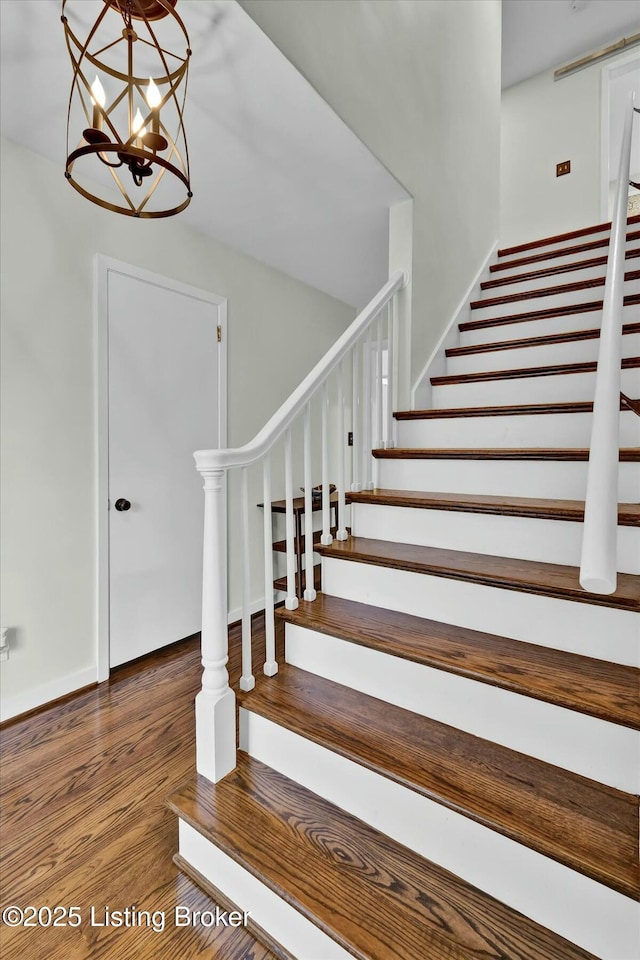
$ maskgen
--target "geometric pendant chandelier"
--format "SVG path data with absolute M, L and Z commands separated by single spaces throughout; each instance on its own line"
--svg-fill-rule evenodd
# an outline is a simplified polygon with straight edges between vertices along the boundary
M 177 215 L 191 200 L 188 152 L 183 117 L 191 50 L 185 26 L 175 10 L 177 0 L 62 0 L 62 20 L 73 72 L 67 120 L 67 155 L 65 175 L 70 184 L 83 196 L 109 210 L 137 218 L 156 218 Z

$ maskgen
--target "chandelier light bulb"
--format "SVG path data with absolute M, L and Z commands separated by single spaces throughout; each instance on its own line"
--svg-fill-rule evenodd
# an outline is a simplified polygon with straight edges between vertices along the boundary
M 150 76 L 149 82 L 145 96 L 149 107 L 153 109 L 159 107 L 162 99 L 162 96 L 157 86 L 152 78 Z
M 104 108 L 106 101 L 106 94 L 98 76 L 96 75 L 95 79 L 91 87 L 91 95 L 92 103 L 101 107 Z

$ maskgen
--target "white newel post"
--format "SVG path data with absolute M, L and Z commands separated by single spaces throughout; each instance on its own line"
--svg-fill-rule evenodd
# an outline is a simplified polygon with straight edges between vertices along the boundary
M 196 697 L 196 764 L 198 772 L 213 782 L 217 782 L 236 767 L 236 716 L 234 691 L 230 688 L 227 668 L 228 654 L 226 575 L 226 497 L 223 469 L 217 469 L 207 462 L 214 451 L 200 451 L 195 454 L 196 466 L 203 478 L 205 495 L 204 524 L 202 620 L 201 646 L 203 671 L 202 688 Z

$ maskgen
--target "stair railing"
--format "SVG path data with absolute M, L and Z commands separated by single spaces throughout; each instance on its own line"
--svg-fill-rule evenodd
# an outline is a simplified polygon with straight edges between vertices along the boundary
M 321 416 L 322 544 L 331 544 L 330 459 L 330 378 L 337 376 L 337 413 L 334 424 L 337 453 L 337 540 L 348 539 L 345 516 L 347 421 L 353 436 L 351 490 L 373 489 L 373 446 L 393 447 L 392 403 L 394 378 L 396 371 L 394 344 L 398 335 L 397 294 L 408 282 L 408 273 L 397 270 L 252 441 L 239 448 L 203 450 L 194 453 L 197 469 L 203 478 L 205 491 L 201 651 L 203 670 L 202 687 L 196 698 L 197 771 L 215 783 L 236 766 L 236 722 L 235 695 L 228 682 L 227 530 L 226 475 L 233 469 L 241 470 L 242 632 L 242 690 L 251 690 L 255 684 L 253 673 L 249 574 L 250 558 L 248 466 L 262 461 L 264 513 L 265 675 L 277 674 L 275 638 L 273 570 L 271 458 L 275 443 L 283 437 L 286 511 L 286 608 L 292 610 L 298 607 L 293 500 L 293 426 L 302 423 L 305 515 L 304 601 L 315 601 L 313 549 L 311 401 L 320 396 Z M 386 355 L 387 378 L 383 378 L 383 351 Z M 350 374 L 351 390 L 346 389 Z
M 634 96 L 631 92 L 625 118 L 609 247 L 594 401 L 580 572 L 580 584 L 586 591 L 602 594 L 614 593 L 617 586 L 617 544 L 619 455 L 622 335 L 629 175 L 634 112 L 640 112 L 634 105 Z

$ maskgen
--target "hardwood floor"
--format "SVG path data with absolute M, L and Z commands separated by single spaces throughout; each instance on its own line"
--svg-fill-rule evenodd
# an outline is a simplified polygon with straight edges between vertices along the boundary
M 45 711 L 5 727 L 0 733 L 0 876 L 2 884 L 1 907 L 79 906 L 82 919 L 80 927 L 11 928 L 0 923 L 0 955 L 3 960 L 147 960 L 197 960 L 275 960 L 275 955 L 240 927 L 174 926 L 174 910 L 178 904 L 196 911 L 216 910 L 210 899 L 171 862 L 177 848 L 177 824 L 166 804 L 167 796 L 195 771 L 193 699 L 200 685 L 199 640 L 189 640 L 114 672 L 111 680 Z M 112 910 L 164 911 L 165 929 L 156 931 L 142 916 L 143 926 L 100 926 L 106 905 Z M 240 676 L 238 629 L 231 630 L 230 676 L 234 684 Z M 91 925 L 90 907 L 94 906 L 96 926 Z

